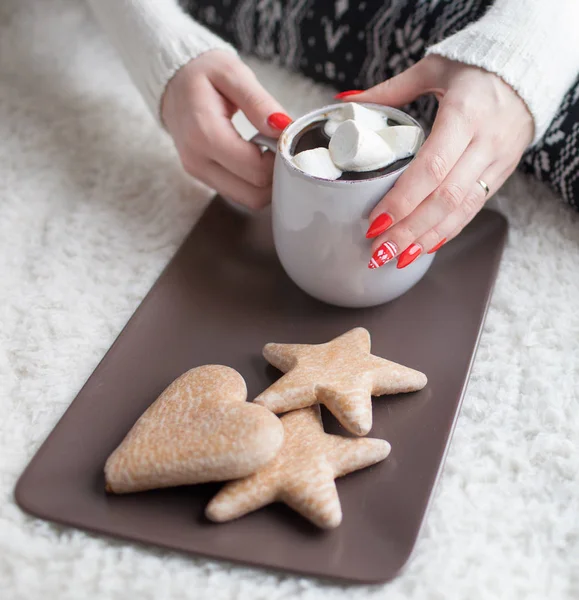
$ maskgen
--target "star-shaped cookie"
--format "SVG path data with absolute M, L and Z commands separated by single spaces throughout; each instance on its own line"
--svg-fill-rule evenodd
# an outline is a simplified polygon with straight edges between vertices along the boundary
M 327 529 L 337 527 L 342 521 L 341 507 L 334 479 L 384 460 L 390 452 L 390 445 L 386 440 L 366 438 L 358 439 L 326 434 L 321 421 L 319 407 L 315 406 L 288 413 L 281 418 L 284 429 L 284 444 L 275 459 L 248 477 L 226 484 L 207 506 L 206 515 L 211 521 L 222 522 L 237 518 L 264 506 L 277 501 L 283 502 L 320 527 Z
M 276 414 L 307 407 L 317 403 L 324 404 L 347 430 L 357 435 L 366 435 L 372 427 L 372 411 L 371 396 L 417 391 L 426 386 L 427 378 L 423 373 L 370 354 L 370 334 L 365 328 L 356 328 L 327 343 L 318 345 L 269 343 L 264 347 L 263 354 L 268 362 L 286 374 L 256 398 L 253 402 L 268 408 Z

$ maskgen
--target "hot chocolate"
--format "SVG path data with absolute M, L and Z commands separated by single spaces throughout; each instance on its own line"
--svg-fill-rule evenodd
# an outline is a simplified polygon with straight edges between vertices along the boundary
M 325 114 L 323 118 L 309 123 L 292 138 L 289 150 L 294 166 L 312 176 L 330 180 L 365 180 L 377 178 L 394 172 L 406 166 L 412 159 L 422 141 L 422 133 L 419 127 L 408 125 L 388 117 L 380 109 L 371 109 L 355 103 L 347 103 Z
M 317 121 L 308 125 L 299 133 L 293 138 L 290 151 L 292 157 L 301 152 L 314 149 L 320 147 L 329 148 L 330 137 L 323 131 L 327 120 Z M 338 180 L 363 180 L 378 177 L 393 172 L 406 165 L 414 158 L 411 156 L 396 161 L 382 168 L 364 172 L 344 171 Z M 401 124 L 389 118 L 386 125 L 391 126 L 401 125 Z

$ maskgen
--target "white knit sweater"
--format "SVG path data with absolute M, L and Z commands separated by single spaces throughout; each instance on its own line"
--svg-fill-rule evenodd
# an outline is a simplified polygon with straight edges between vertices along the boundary
M 516 90 L 527 104 L 535 122 L 535 142 L 543 135 L 564 95 L 579 73 L 579 43 L 576 38 L 579 21 L 579 0 L 496 0 L 491 9 L 478 21 L 428 49 L 426 53 L 434 53 L 469 64 L 479 66 L 500 76 Z M 87 0 L 96 16 L 118 49 L 130 74 L 155 117 L 159 118 L 160 101 L 167 83 L 177 70 L 190 60 L 211 49 L 218 48 L 236 52 L 231 46 L 196 22 L 179 7 L 177 0 Z

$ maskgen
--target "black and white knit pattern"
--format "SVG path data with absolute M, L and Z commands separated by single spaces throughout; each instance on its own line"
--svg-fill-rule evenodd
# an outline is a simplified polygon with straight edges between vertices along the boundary
M 422 58 L 425 49 L 481 17 L 493 0 L 393 0 L 380 2 L 344 0 L 196 0 L 188 2 L 188 9 L 193 17 L 233 44 L 242 52 L 275 61 L 281 65 L 299 71 L 317 81 L 333 84 L 338 89 L 364 89 L 401 72 Z M 524 157 L 521 164 L 523 170 L 548 183 L 567 202 L 579 210 L 579 79 L 566 96 L 545 135 Z M 428 95 L 404 108 L 427 127 L 432 123 L 436 112 L 436 100 Z
M 550 124 L 546 132 L 537 144 L 523 156 L 520 166 L 523 170 L 536 176 L 539 180 L 547 182 L 563 199 L 579 211 L 579 76 L 564 98 L 555 117 Z

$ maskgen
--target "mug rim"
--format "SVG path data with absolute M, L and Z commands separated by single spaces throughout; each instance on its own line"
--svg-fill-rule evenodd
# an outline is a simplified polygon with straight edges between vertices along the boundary
M 395 175 L 408 168 L 414 158 L 410 162 L 393 171 L 371 178 L 347 180 L 330 180 L 308 174 L 296 167 L 292 162 L 289 153 L 291 139 L 304 127 L 312 123 L 327 117 L 329 113 L 343 106 L 345 103 L 335 103 L 313 110 L 298 118 L 288 125 L 279 137 L 277 145 L 277 153 L 283 160 L 286 166 L 292 171 L 307 180 L 313 180 L 320 184 L 331 186 L 358 185 L 365 183 L 378 181 Z M 422 145 L 426 136 L 424 129 L 419 122 L 407 113 L 396 108 L 374 103 L 360 102 L 361 106 L 379 110 L 389 117 L 404 121 L 419 128 L 423 136 Z

